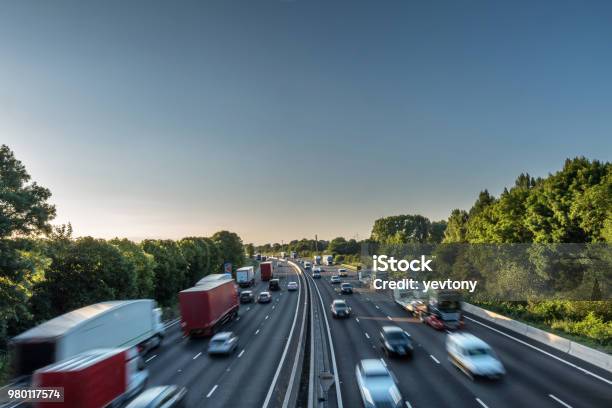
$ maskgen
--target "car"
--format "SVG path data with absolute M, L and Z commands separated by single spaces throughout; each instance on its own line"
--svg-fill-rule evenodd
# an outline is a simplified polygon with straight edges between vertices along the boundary
M 288 283 L 287 288 L 290 291 L 294 291 L 298 290 L 298 283 L 293 281 Z
M 352 294 L 353 292 L 353 288 L 351 284 L 346 282 L 341 284 L 341 293 L 346 294 Z
M 250 303 L 254 301 L 254 296 L 253 292 L 249 290 L 246 290 L 241 292 L 239 297 L 240 301 L 240 303 Z
M 321 278 L 321 274 L 320 271 L 313 271 L 312 275 L 313 279 L 319 279 Z
M 281 290 L 280 283 L 279 279 L 274 278 L 276 279 L 271 279 L 269 282 L 269 287 L 268 289 L 272 291 L 277 291 Z
M 411 337 L 409 334 L 399 327 L 395 326 L 383 326 L 379 334 L 380 343 L 383 350 L 388 357 L 392 356 L 403 357 L 411 357 L 414 349 Z
M 465 333 L 455 333 L 447 335 L 446 345 L 449 361 L 462 371 L 472 380 L 478 378 L 499 379 L 505 375 L 505 368 L 490 346 L 486 342 L 471 334 Z
M 341 282 L 341 278 L 339 276 L 335 275 L 334 275 L 332 276 L 331 277 L 330 281 L 332 284 L 336 284 Z
M 331 306 L 331 310 L 333 317 L 342 318 L 346 317 L 346 318 L 350 317 L 351 309 L 348 305 L 345 300 L 339 299 L 337 299 L 332 302 Z
M 307 271 L 311 269 L 311 263 L 307 261 L 303 263 L 304 267 L 305 270 Z
M 268 292 L 262 292 L 260 293 L 259 294 L 257 300 L 258 303 L 270 303 L 272 299 L 272 297 L 270 293 Z
M 343 268 L 339 268 L 341 269 L 338 269 L 338 275 L 341 277 L 346 277 L 348 276 L 347 269 Z
M 185 397 L 187 393 L 186 388 L 175 385 L 163 385 L 149 388 L 144 391 L 127 405 L 126 408 L 185 408 Z
M 404 406 L 403 399 L 397 385 L 395 376 L 390 372 L 382 360 L 376 359 L 366 359 L 361 361 L 356 367 L 356 379 L 363 403 L 366 408 L 384 407 L 397 408 Z
M 209 355 L 214 355 L 223 354 L 228 355 L 235 351 L 238 345 L 238 336 L 231 332 L 221 332 L 214 335 L 209 342 L 207 351 Z

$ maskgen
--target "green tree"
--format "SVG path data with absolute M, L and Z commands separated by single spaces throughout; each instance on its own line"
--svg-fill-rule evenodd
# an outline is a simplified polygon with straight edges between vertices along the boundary
M 32 250 L 33 241 L 21 239 L 10 239 L 19 237 L 23 238 L 47 232 L 51 229 L 49 222 L 55 217 L 55 207 L 47 202 L 51 195 L 49 190 L 31 181 L 31 177 L 27 172 L 23 163 L 18 161 L 7 145 L 1 145 L 0 150 L 0 348 L 5 347 L 7 335 L 13 335 L 15 330 L 33 318 L 27 306 L 35 281 L 40 278 L 40 271 L 36 269 L 36 262 L 22 256 L 24 252 Z
M 211 239 L 200 237 L 188 237 L 182 239 L 178 242 L 181 252 L 187 264 L 186 281 L 184 286 L 192 286 L 203 277 L 212 273 L 218 273 L 221 262 L 219 251 L 216 245 Z
M 253 257 L 255 253 L 255 248 L 253 244 L 251 243 L 245 245 L 245 251 L 247 255 L 249 258 L 253 258 Z
M 215 233 L 211 238 L 219 250 L 219 252 L 223 262 L 231 262 L 234 269 L 240 267 L 244 264 L 245 258 L 243 243 L 240 237 L 235 233 L 223 230 Z
M 141 243 L 143 250 L 154 257 L 155 265 L 155 274 L 154 289 L 155 297 L 160 304 L 164 306 L 170 306 L 176 303 L 178 292 L 186 287 L 186 277 L 188 266 L 179 246 L 175 241 L 169 240 L 146 240 Z
M 154 294 L 155 268 L 155 261 L 153 256 L 145 252 L 142 247 L 134 242 L 127 239 L 123 239 L 115 238 L 109 242 L 118 248 L 125 260 L 132 265 L 136 276 L 136 296 L 139 298 L 152 298 Z
M 460 243 L 467 242 L 467 233 L 468 213 L 464 210 L 454 209 L 451 214 L 449 218 L 447 223 L 447 227 L 444 234 L 444 243 Z

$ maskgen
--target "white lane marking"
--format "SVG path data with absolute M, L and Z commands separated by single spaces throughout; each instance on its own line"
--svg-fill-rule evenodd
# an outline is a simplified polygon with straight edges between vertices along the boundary
M 158 356 L 156 355 L 154 355 L 145 360 L 145 363 L 147 363 L 151 361 L 152 360 Z
M 387 318 L 387 319 L 392 321 L 392 318 L 390 316 L 386 316 Z
M 375 305 L 376 309 L 380 309 L 378 305 Z
M 216 385 L 213 386 L 213 387 L 206 396 L 206 398 L 210 398 L 210 397 L 215 391 L 218 387 L 217 383 Z
M 383 358 L 380 359 L 382 363 L 386 368 L 387 366 L 387 365 L 384 359 Z
M 440 362 L 437 358 L 432 355 L 429 356 L 438 364 L 440 364 Z
M 572 406 L 571 406 L 560 399 L 552 394 L 549 394 L 549 397 L 553 399 L 559 403 L 567 408 L 572 408 Z
M 265 318 L 266 321 L 269 317 L 269 315 L 266 315 Z
M 275 307 L 275 305 L 273 305 L 272 308 L 273 310 Z
M 360 322 L 358 318 L 356 318 L 357 323 L 359 323 Z
M 200 352 L 196 354 L 192 359 L 193 360 L 197 359 L 200 355 L 201 356 L 202 353 Z
M 236 357 L 241 358 L 245 351 L 245 349 L 243 349 L 238 355 L 238 356 Z
M 281 370 L 288 352 L 289 347 L 293 334 L 296 324 L 299 310 L 299 306 L 302 296 L 302 291 L 301 286 L 299 286 L 298 293 L 298 298 L 295 312 L 291 328 L 278 366 L 263 404 L 262 408 L 267 408 L 269 404 Z M 281 300 L 277 298 L 277 301 Z M 341 406 L 338 408 L 342 408 Z
M 483 401 L 478 398 L 476 398 L 476 401 L 484 408 L 488 408 L 488 407 Z
M 612 381 L 606 379 L 592 372 L 574 364 L 542 349 L 517 338 L 501 331 L 481 322 L 466 316 L 463 316 L 467 319 L 472 321 L 500 334 L 516 341 L 535 350 L 540 352 L 561 362 L 581 371 L 586 374 L 590 375 L 612 386 Z
M 364 332 L 366 338 L 370 339 L 370 337 L 368 333 L 366 332 Z
M 245 310 L 249 311 L 250 309 L 250 307 L 249 307 Z
M 239 315 L 236 319 L 236 321 L 239 321 L 240 320 L 240 316 Z
M 256 336 L 260 331 L 260 329 L 257 329 L 255 333 Z
M 406 407 L 408 408 L 412 408 L 411 404 L 407 401 L 405 401 Z
M 179 323 L 180 318 L 178 318 L 171 321 L 165 325 L 164 324 L 164 329 L 168 329 L 168 328 L 173 326 Z

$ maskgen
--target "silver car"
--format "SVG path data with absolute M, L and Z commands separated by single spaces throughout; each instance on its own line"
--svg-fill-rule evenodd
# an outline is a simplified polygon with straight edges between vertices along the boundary
M 500 378 L 505 375 L 505 370 L 503 365 L 489 345 L 485 342 L 471 334 L 455 333 L 447 336 L 446 346 L 449 360 L 469 377 L 472 381 L 477 377 L 484 377 L 494 379 Z
M 288 283 L 287 287 L 289 291 L 294 291 L 298 290 L 298 283 L 293 281 Z
M 387 368 L 383 361 L 378 359 L 364 359 L 356 367 L 356 378 L 364 406 L 367 408 L 398 408 L 403 406 L 403 399 L 397 386 L 395 377 Z
M 225 354 L 230 354 L 235 351 L 238 345 L 238 337 L 232 332 L 220 332 L 212 337 L 209 343 L 208 348 L 208 355 Z

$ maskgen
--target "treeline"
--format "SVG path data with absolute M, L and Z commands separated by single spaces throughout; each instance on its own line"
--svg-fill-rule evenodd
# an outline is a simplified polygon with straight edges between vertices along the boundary
M 25 168 L 8 147 L 3 145 L 0 149 L 0 350 L 5 349 L 9 338 L 40 322 L 82 306 L 106 300 L 137 298 L 154 298 L 163 306 L 172 306 L 176 301 L 178 292 L 192 285 L 208 273 L 221 273 L 224 261 L 240 267 L 245 260 L 243 242 L 237 234 L 222 230 L 209 237 L 189 237 L 178 240 L 145 240 L 139 243 L 124 239 L 103 240 L 90 237 L 73 238 L 70 225 L 53 228 L 50 224 L 55 215 L 55 208 L 47 202 L 51 195 L 49 190 L 32 182 Z

